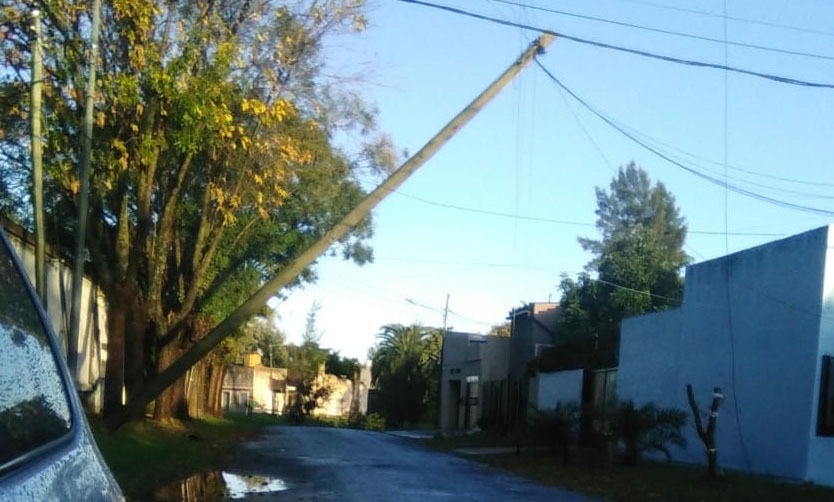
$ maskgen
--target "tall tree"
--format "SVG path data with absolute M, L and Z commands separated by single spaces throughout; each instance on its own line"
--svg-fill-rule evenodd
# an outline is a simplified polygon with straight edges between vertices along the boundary
M 596 226 L 600 233 L 600 239 L 579 238 L 580 244 L 594 255 L 585 272 L 575 280 L 564 276 L 560 286 L 562 291 L 559 331 L 567 338 L 564 346 L 548 352 L 549 364 L 559 366 L 610 366 L 616 364 L 620 323 L 624 318 L 646 312 L 662 310 L 677 306 L 680 302 L 683 285 L 680 270 L 690 261 L 683 249 L 687 229 L 672 196 L 662 183 L 653 184 L 645 171 L 632 162 L 620 169 L 607 190 L 597 188 Z
M 129 400 L 147 378 L 169 366 L 191 343 L 219 321 L 238 303 L 351 209 L 364 194 L 357 179 L 358 170 L 390 159 L 384 138 L 368 135 L 353 156 L 333 146 L 333 135 L 342 130 L 373 131 L 373 114 L 350 92 L 323 77 L 322 42 L 332 32 L 365 28 L 361 0 L 304 0 L 288 3 L 259 0 L 196 0 L 182 3 L 162 0 L 105 0 L 101 26 L 100 77 L 96 97 L 91 204 L 93 214 L 86 239 L 90 260 L 87 265 L 108 297 L 108 353 L 105 393 L 105 413 L 119 413 L 124 385 Z M 0 75 L 0 178 L 11 196 L 2 195 L 26 221 L 27 174 L 19 169 L 28 154 L 25 121 L 30 40 L 25 13 L 36 6 L 45 13 L 44 36 L 52 50 L 45 59 L 44 105 L 47 119 L 46 197 L 54 237 L 73 235 L 79 182 L 77 172 L 90 15 L 84 4 L 67 0 L 29 0 L 5 5 L 0 49 L 8 70 Z M 183 409 L 185 381 L 171 387 L 156 402 L 157 417 L 170 416 Z M 342 243 L 345 256 L 364 262 L 372 257 L 362 240 L 370 235 L 369 221 Z M 70 249 L 71 238 L 52 243 Z M 309 270 L 300 280 L 314 278 Z
M 442 335 L 440 330 L 416 325 L 406 326 L 398 324 L 382 326 L 382 330 L 377 336 L 378 341 L 374 348 L 372 358 L 372 379 L 378 390 L 383 413 L 389 425 L 401 426 L 407 423 L 413 423 L 422 418 L 428 407 L 433 402 L 432 395 L 436 383 Z

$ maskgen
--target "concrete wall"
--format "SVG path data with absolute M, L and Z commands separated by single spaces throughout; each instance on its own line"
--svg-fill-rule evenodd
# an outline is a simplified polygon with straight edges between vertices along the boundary
M 287 368 L 272 368 L 259 365 L 251 368 L 252 374 L 252 397 L 256 402 L 260 411 L 272 414 L 281 414 L 284 407 L 286 395 L 286 388 Z
M 805 480 L 809 453 L 809 431 L 816 416 L 819 370 L 820 313 L 828 234 L 826 227 L 689 267 L 686 272 L 684 302 L 679 311 L 645 316 L 625 321 L 622 326 L 618 392 L 621 400 L 631 399 L 639 404 L 652 401 L 661 406 L 673 406 L 689 412 L 684 386 L 691 383 L 702 410 L 709 405 L 713 387 L 722 387 L 725 397 L 720 411 L 717 436 L 720 463 L 723 467 Z M 689 448 L 676 452 L 676 458 L 691 462 L 704 462 L 703 447 L 691 424 L 685 428 Z M 829 441 L 820 439 L 820 451 L 828 451 Z
M 45 272 L 46 294 L 45 309 L 55 332 L 62 344 L 64 350 L 75 350 L 78 355 L 78 366 L 75 378 L 75 383 L 78 390 L 89 394 L 85 402 L 95 412 L 101 411 L 104 381 L 103 377 L 107 356 L 106 347 L 107 343 L 106 324 L 107 320 L 106 303 L 104 296 L 91 280 L 84 278 L 82 285 L 80 332 L 78 346 L 71 349 L 67 346 L 71 300 L 72 268 L 47 254 Z M 35 283 L 34 247 L 26 242 L 22 229 L 14 225 L 9 225 L 6 229 L 13 248 L 22 262 L 31 281 Z
M 678 309 L 664 312 L 625 319 L 622 324 L 619 356 L 620 362 L 617 378 L 618 398 L 622 400 L 634 399 L 638 404 L 652 403 L 676 403 L 683 391 L 678 382 L 682 312 Z
M 531 383 L 531 393 L 533 397 L 533 406 L 539 411 L 555 409 L 559 404 L 563 406 L 574 402 L 578 407 L 581 403 L 584 369 L 547 373 L 539 373 Z
M 834 456 L 834 437 L 817 436 L 817 424 L 819 409 L 821 363 L 823 355 L 834 355 L 834 232 L 829 231 L 825 253 L 825 273 L 823 278 L 822 305 L 819 317 L 820 324 L 815 369 L 815 383 L 811 398 L 811 418 L 808 429 L 810 439 L 807 464 L 807 480 L 826 485 L 834 486 L 834 472 L 832 468 Z

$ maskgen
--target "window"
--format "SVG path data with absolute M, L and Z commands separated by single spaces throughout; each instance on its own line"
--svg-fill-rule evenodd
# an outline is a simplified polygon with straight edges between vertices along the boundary
M 71 415 L 67 396 L 52 346 L 33 299 L 6 245 L 0 240 L 0 469 L 10 465 L 15 460 L 30 451 L 65 435 L 71 428 Z
M 834 436 L 834 357 L 825 354 L 822 359 L 820 390 L 820 396 L 817 434 L 821 436 Z

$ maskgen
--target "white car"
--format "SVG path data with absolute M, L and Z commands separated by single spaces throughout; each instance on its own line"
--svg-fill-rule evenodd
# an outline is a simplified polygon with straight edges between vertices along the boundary
M 75 501 L 124 500 L 122 493 L 96 447 L 53 330 L 4 232 L 0 228 L 0 501 Z

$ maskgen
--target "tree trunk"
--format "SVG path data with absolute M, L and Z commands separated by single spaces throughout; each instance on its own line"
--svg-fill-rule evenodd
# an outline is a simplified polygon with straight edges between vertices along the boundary
M 201 418 L 207 411 L 208 380 L 207 376 L 208 370 L 208 362 L 204 359 L 193 367 L 187 374 L 187 379 L 186 396 L 188 411 L 188 415 L 193 418 Z
M 136 287 L 127 287 L 125 291 L 125 303 L 127 310 L 124 347 L 125 352 L 124 373 L 124 382 L 127 398 L 130 399 L 138 393 L 145 383 L 148 356 L 146 344 L 148 321 L 146 304 L 139 295 Z
M 710 410 L 707 428 L 703 426 L 698 406 L 694 396 L 694 392 L 691 385 L 687 384 L 686 389 L 688 402 L 693 413 L 697 434 L 705 445 L 708 464 L 708 477 L 712 479 L 718 478 L 720 474 L 717 461 L 717 452 L 715 436 L 719 407 L 724 398 L 721 388 L 715 387 L 713 393 L 713 398 Z
M 122 392 L 124 385 L 125 343 L 125 333 L 127 321 L 127 309 L 118 294 L 119 289 L 115 287 L 108 304 L 107 331 L 107 357 L 105 371 L 105 379 L 103 413 L 104 417 L 111 417 L 120 414 L 122 410 Z
M 209 366 L 210 370 L 208 402 L 208 412 L 215 417 L 222 417 L 225 411 L 222 406 L 222 386 L 226 371 L 226 366 L 219 361 L 212 361 Z
M 156 399 L 153 418 L 157 420 L 176 418 L 179 419 L 188 419 L 188 406 L 186 400 L 185 392 L 186 376 L 183 375 L 161 393 Z M 163 371 L 175 361 L 176 361 L 183 351 L 180 338 L 179 336 L 170 342 L 163 345 L 159 350 L 157 367 L 159 372 Z

